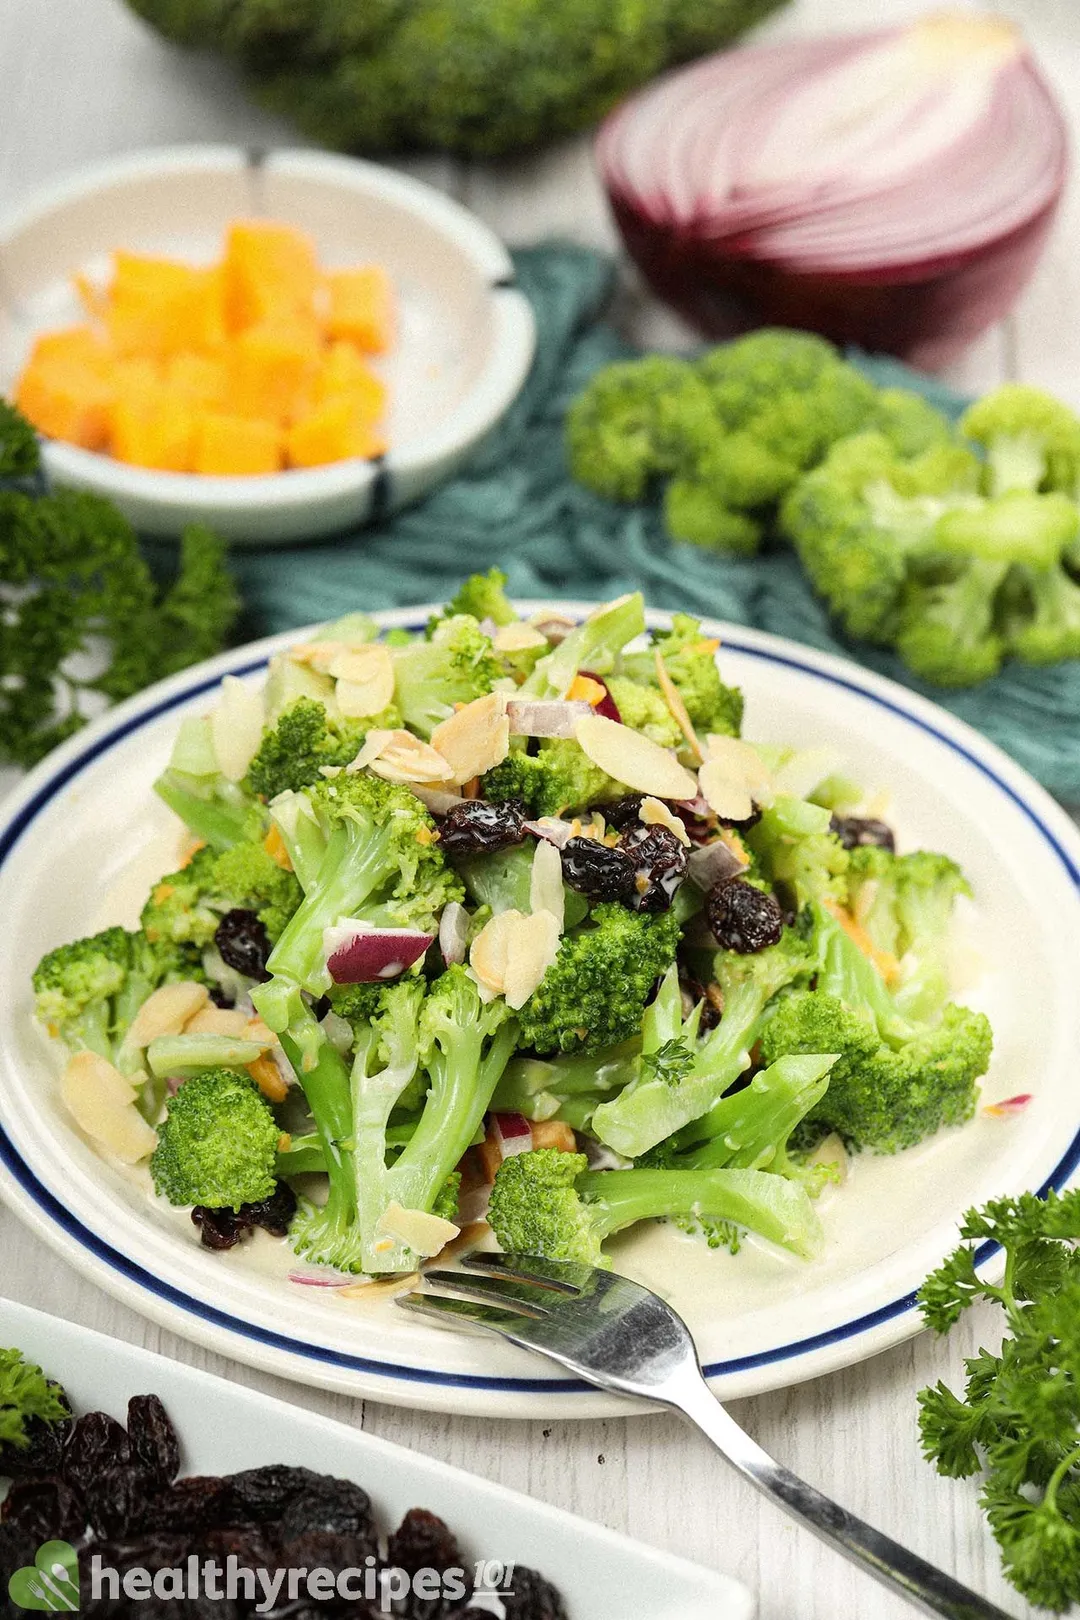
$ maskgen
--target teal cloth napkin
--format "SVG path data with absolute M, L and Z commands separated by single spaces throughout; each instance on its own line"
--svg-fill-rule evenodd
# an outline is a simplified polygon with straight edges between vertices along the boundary
M 603 599 L 640 586 L 652 607 L 687 610 L 758 627 L 861 662 L 934 699 L 996 741 L 1056 795 L 1080 802 L 1080 661 L 1040 670 L 1014 666 L 976 689 L 949 694 L 911 678 L 893 653 L 839 638 L 790 553 L 778 551 L 745 561 L 727 560 L 665 538 L 657 510 L 617 508 L 576 485 L 569 477 L 562 448 L 562 420 L 566 406 L 598 367 L 632 352 L 602 320 L 614 274 L 609 259 L 574 245 L 546 245 L 515 254 L 519 283 L 535 307 L 539 353 L 526 388 L 495 434 L 461 475 L 420 505 L 374 527 L 326 544 L 235 553 L 235 566 L 246 604 L 245 631 L 255 636 L 338 615 L 348 608 L 378 608 L 444 599 L 464 573 L 498 565 L 506 570 L 514 594 Z M 953 415 L 965 402 L 941 384 L 884 358 L 854 357 L 875 379 L 917 388 Z

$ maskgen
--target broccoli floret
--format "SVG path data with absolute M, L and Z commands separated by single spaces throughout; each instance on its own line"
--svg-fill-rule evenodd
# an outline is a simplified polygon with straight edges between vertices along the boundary
M 265 809 L 222 773 L 217 757 L 210 718 L 187 716 L 180 725 L 168 766 L 154 784 L 154 790 L 167 806 L 178 816 L 195 838 L 221 851 L 245 839 L 259 840 L 266 833 Z
M 986 1017 L 950 1003 L 937 1026 L 920 1028 L 898 1047 L 882 1041 L 876 1023 L 838 998 L 819 991 L 803 991 L 782 999 L 762 1035 L 762 1061 L 775 1062 L 785 1054 L 821 1051 L 822 1045 L 839 1054 L 825 1095 L 808 1116 L 809 1122 L 837 1132 L 855 1146 L 886 1154 L 914 1145 L 946 1126 L 962 1123 L 974 1113 L 978 1082 L 988 1067 L 993 1036 Z
M 220 853 L 207 846 L 197 851 L 183 870 L 165 876 L 156 884 L 141 916 L 141 924 L 149 940 L 202 947 L 211 942 L 224 914 L 237 909 L 256 914 L 272 944 L 276 941 L 302 900 L 302 891 L 296 876 L 273 860 L 262 844 L 242 842 Z
M 793 544 L 810 581 L 842 625 L 852 635 L 887 641 L 892 636 L 911 559 L 928 545 L 938 520 L 950 503 L 973 497 L 979 477 L 976 459 L 959 447 L 934 447 L 905 462 L 882 432 L 865 432 L 837 443 L 819 466 L 802 477 L 787 496 L 781 510 L 781 527 Z
M 280 1131 L 271 1109 L 249 1075 L 220 1067 L 188 1078 L 171 1100 L 149 1165 L 156 1192 L 175 1205 L 191 1205 L 238 1210 L 243 1204 L 258 1202 L 271 1196 L 276 1187 L 276 1161 Z
M 899 1010 L 904 1016 L 920 1022 L 938 1016 L 947 998 L 949 985 L 948 948 L 952 919 L 958 896 L 971 894 L 970 887 L 959 866 L 948 856 L 934 852 L 920 851 L 894 858 L 892 877 L 899 937 L 900 979 L 894 995 Z
M 735 342 L 715 348 L 699 362 L 698 369 L 726 426 L 734 430 L 762 409 L 768 408 L 779 395 L 805 392 L 815 387 L 822 375 L 839 362 L 836 350 L 827 340 L 808 333 L 780 328 L 763 328 Z
M 499 627 L 517 622 L 518 616 L 506 595 L 507 574 L 493 566 L 486 574 L 474 574 L 467 579 L 445 608 L 445 617 L 451 618 L 461 615 L 471 616 L 478 621 L 490 620 Z
M 668 1030 L 686 1043 L 690 1060 L 673 1081 L 670 1075 L 643 1070 L 640 1080 L 627 1086 L 618 1097 L 595 1108 L 592 1130 L 601 1141 L 625 1157 L 637 1158 L 696 1120 L 699 1140 L 710 1136 L 710 1112 L 750 1064 L 750 1051 L 759 1034 L 763 1014 L 774 996 L 789 984 L 810 978 L 819 963 L 817 919 L 808 907 L 791 927 L 785 927 L 780 943 L 748 956 L 724 951 L 714 958 L 714 977 L 722 992 L 724 1012 L 719 1025 L 698 1042 L 696 1012 L 683 1030 Z
M 944 447 L 955 444 L 955 430 L 948 418 L 921 395 L 902 388 L 888 388 L 878 391 L 873 411 L 865 426 L 884 435 L 902 458 L 910 458 L 936 447 Z
M 249 794 L 269 800 L 286 791 L 296 791 L 319 781 L 323 766 L 339 767 L 349 764 L 361 749 L 367 730 L 387 722 L 386 729 L 395 729 L 401 722 L 394 713 L 363 721 L 338 719 L 331 720 L 323 704 L 311 698 L 301 697 L 283 712 L 274 727 L 265 732 L 259 747 L 249 766 L 244 785 Z
M 281 934 L 266 964 L 271 975 L 320 995 L 328 986 L 323 930 L 349 917 L 404 926 L 421 926 L 436 933 L 438 916 L 449 901 L 462 899 L 464 890 L 438 849 L 435 822 L 410 790 L 366 773 L 324 779 L 305 792 L 325 839 L 323 855 L 306 886 L 304 898 Z
M 596 905 L 585 922 L 565 935 L 555 959 L 537 989 L 520 1011 L 522 1043 L 540 1052 L 596 1052 L 634 1036 L 640 1031 L 644 1007 L 655 983 L 672 964 L 679 937 L 679 924 L 671 912 L 655 915 L 631 911 L 615 902 Z
M 55 1424 L 71 1417 L 71 1409 L 62 1388 L 46 1377 L 41 1368 L 26 1359 L 18 1349 L 0 1349 L 0 1446 L 24 1450 L 30 1445 L 31 1437 L 27 1432 L 27 1423 Z M 0 462 L 0 477 L 3 472 Z
M 820 1223 L 804 1189 L 786 1178 L 754 1170 L 696 1170 L 638 1169 L 589 1172 L 585 1156 L 544 1149 L 508 1158 L 497 1172 L 487 1217 L 503 1250 L 610 1268 L 601 1244 L 616 1231 L 652 1218 L 699 1218 L 730 1222 L 758 1233 L 804 1257 L 814 1254 L 822 1242 Z
M 432 147 L 475 157 L 503 156 L 588 128 L 628 94 L 668 66 L 722 46 L 775 8 L 779 0 L 655 0 L 647 7 L 612 8 L 606 0 L 506 0 L 494 9 L 488 0 L 367 0 L 328 7 L 323 0 L 130 0 L 137 13 L 182 44 L 227 51 L 250 76 L 257 99 L 298 123 L 315 142 L 352 151 L 375 152 Z
M 710 1112 L 710 1137 L 703 1143 L 694 1143 L 688 1152 L 678 1152 L 679 1138 L 656 1149 L 661 1167 L 703 1169 L 710 1168 L 749 1168 L 789 1175 L 807 1185 L 806 1173 L 788 1153 L 788 1145 L 793 1133 L 826 1095 L 835 1058 L 830 1054 L 786 1055 L 757 1073 L 747 1085 L 726 1095 Z
M 656 476 L 674 472 L 706 451 L 721 430 L 708 392 L 691 363 L 678 358 L 656 355 L 612 365 L 599 372 L 573 403 L 566 418 L 567 454 L 572 475 L 588 488 L 611 499 L 628 502 L 642 501 Z
M 847 897 L 846 877 L 850 856 L 831 826 L 832 817 L 828 810 L 802 799 L 780 794 L 762 814 L 758 823 L 745 834 L 744 841 L 759 863 L 759 870 L 769 883 L 786 891 L 799 907 L 810 901 L 844 901 Z
M 180 979 L 203 979 L 198 957 L 169 942 L 153 943 L 144 934 L 113 927 L 96 935 L 58 947 L 42 958 L 33 975 L 37 1016 L 73 1051 L 89 1049 L 130 1069 L 122 1050 L 123 1036 L 142 1003 L 160 983 Z
M 960 420 L 962 434 L 982 447 L 986 457 L 986 482 L 988 493 L 1059 491 L 1075 496 L 1080 493 L 1080 419 L 1064 404 L 1038 389 L 1022 384 L 1005 384 L 971 406 Z
M 716 658 L 719 642 L 703 634 L 700 621 L 688 614 L 675 613 L 670 630 L 653 632 L 651 649 L 647 652 L 627 654 L 623 660 L 623 670 L 637 682 L 659 685 L 655 653 L 659 651 L 668 675 L 682 699 L 692 724 L 701 738 L 711 734 L 739 736 L 741 729 L 744 697 L 739 689 L 725 685 L 720 676 Z
M 714 485 L 707 475 L 694 471 L 672 478 L 664 491 L 664 527 L 670 538 L 735 557 L 750 557 L 758 551 L 764 535 L 763 524 L 745 512 L 733 510 L 723 504 Z
M 503 677 L 502 667 L 494 652 L 490 638 L 481 631 L 475 618 L 464 614 L 437 621 L 430 639 L 418 638 L 405 645 L 392 648 L 395 677 L 395 701 L 405 726 L 427 739 L 435 728 L 454 713 L 457 707 L 491 691 L 495 683 Z
M 627 789 L 590 760 L 574 739 L 545 739 L 534 756 L 513 749 L 502 762 L 481 779 L 482 796 L 493 803 L 521 801 L 532 816 L 557 816 L 572 810 L 580 810 L 613 802 L 626 794 Z
M 639 683 L 624 676 L 609 676 L 606 681 L 609 692 L 617 707 L 623 724 L 644 735 L 662 747 L 676 751 L 686 746 L 683 734 L 666 701 L 659 689 Z

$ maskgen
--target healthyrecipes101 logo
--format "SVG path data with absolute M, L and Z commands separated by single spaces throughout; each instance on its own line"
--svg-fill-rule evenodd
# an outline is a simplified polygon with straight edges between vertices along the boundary
M 376 1604 L 385 1615 L 397 1612 L 406 1596 L 428 1601 L 512 1597 L 514 1566 L 497 1560 L 477 1562 L 472 1570 L 423 1568 L 411 1574 L 402 1568 L 381 1566 L 370 1554 L 363 1566 L 336 1571 L 324 1567 L 276 1569 L 250 1568 L 231 1554 L 224 1564 L 191 1555 L 182 1566 L 151 1571 L 137 1566 L 120 1572 L 94 1554 L 89 1569 L 90 1599 L 138 1602 L 154 1597 L 161 1600 L 225 1602 L 243 1600 L 259 1614 L 268 1613 L 284 1602 L 296 1603 L 305 1597 L 316 1603 L 339 1599 Z M 11 1603 L 27 1611 L 79 1612 L 81 1598 L 78 1554 L 68 1542 L 48 1541 L 39 1548 L 33 1565 L 16 1571 L 7 1583 Z

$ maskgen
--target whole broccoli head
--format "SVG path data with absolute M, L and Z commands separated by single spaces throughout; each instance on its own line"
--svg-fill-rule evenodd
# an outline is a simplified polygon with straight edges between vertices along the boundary
M 488 693 L 504 674 L 491 642 L 474 617 L 460 614 L 436 621 L 429 639 L 421 637 L 392 648 L 395 677 L 395 702 L 405 726 L 425 739 L 430 737 L 436 726 L 453 714 L 456 708 Z
M 660 652 L 667 673 L 682 699 L 692 724 L 701 739 L 711 734 L 739 736 L 743 712 L 743 697 L 738 688 L 727 686 L 721 679 L 716 658 L 719 642 L 703 634 L 700 621 L 689 614 L 677 613 L 672 616 L 671 630 L 654 631 L 650 651 L 625 655 L 623 669 L 637 682 L 660 685 L 655 653 Z
M 329 718 L 325 706 L 311 698 L 301 697 L 284 711 L 274 726 L 266 731 L 248 769 L 244 786 L 249 793 L 270 801 L 282 792 L 298 790 L 318 782 L 323 766 L 339 767 L 350 763 L 360 750 L 368 730 L 378 725 L 394 730 L 400 721 L 394 712 L 365 721 Z
M 243 1204 L 258 1202 L 271 1196 L 275 1190 L 277 1150 L 281 1133 L 271 1109 L 250 1076 L 227 1069 L 203 1071 L 186 1081 L 171 1100 L 149 1165 L 156 1192 L 175 1205 L 191 1205 L 238 1210 Z
M 152 942 L 163 941 L 200 948 L 210 944 L 224 915 L 236 909 L 256 914 L 272 944 L 277 940 L 302 899 L 301 887 L 293 872 L 283 869 L 259 843 L 243 842 L 219 853 L 207 846 L 197 851 L 182 870 L 165 876 L 154 887 L 140 918 L 144 932 Z
M 918 1028 L 910 1039 L 897 1046 L 883 1042 L 875 1024 L 837 998 L 819 991 L 798 991 L 782 999 L 764 1029 L 761 1042 L 762 1061 L 771 1063 L 790 1053 L 838 1052 L 825 1095 L 808 1116 L 808 1122 L 837 1132 L 856 1147 L 886 1154 L 914 1145 L 947 1126 L 959 1124 L 970 1118 L 976 1106 L 978 1082 L 989 1065 L 993 1034 L 985 1016 L 950 1003 L 936 1026 Z
M 717 439 L 721 426 L 712 408 L 709 393 L 690 362 L 673 357 L 656 355 L 614 364 L 599 372 L 572 404 L 566 419 L 567 456 L 572 474 L 581 484 L 610 499 L 631 502 L 643 500 L 654 478 L 693 464 Z
M 595 906 L 586 922 L 563 938 L 556 959 L 520 1012 L 521 1044 L 542 1053 L 561 1051 L 597 1051 L 638 1034 L 645 1006 L 654 985 L 672 964 L 679 938 L 678 922 L 671 912 L 654 915 L 632 911 L 612 902 Z
M 295 121 L 315 142 L 352 151 L 375 152 L 431 147 L 483 158 L 509 154 L 589 127 L 629 92 L 672 64 L 719 47 L 775 9 L 780 0 L 655 0 L 649 5 L 603 0 L 413 0 L 366 0 L 328 5 L 325 0 L 129 0 L 138 13 L 179 43 L 225 51 L 244 68 L 258 101 Z

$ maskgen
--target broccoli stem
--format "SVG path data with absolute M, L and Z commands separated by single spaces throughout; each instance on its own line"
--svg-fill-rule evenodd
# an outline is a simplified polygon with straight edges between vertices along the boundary
M 910 1039 L 915 1031 L 901 1014 L 876 966 L 859 948 L 832 914 L 821 910 L 819 926 L 824 945 L 822 965 L 817 980 L 817 991 L 835 998 L 853 1010 L 872 1017 L 883 1040 L 898 1047 Z
M 354 914 L 388 876 L 394 867 L 390 855 L 391 830 L 348 822 L 333 828 L 317 875 L 305 898 L 287 925 L 267 961 L 268 972 L 317 993 L 325 989 L 327 981 L 324 957 L 323 934 L 326 928 Z
M 184 823 L 195 836 L 218 850 L 226 850 L 244 839 L 248 808 L 242 805 L 229 805 L 217 799 L 205 798 L 180 784 L 173 773 L 166 771 L 154 784 L 154 790 L 162 800 Z
M 596 669 L 601 673 L 610 668 L 621 648 L 645 631 L 644 602 L 640 591 L 617 599 L 595 611 L 551 652 L 541 659 L 520 690 L 521 696 L 562 699 L 581 669 Z
M 321 865 L 326 853 L 327 839 L 311 807 L 310 801 L 303 793 L 291 792 L 279 797 L 270 807 L 270 819 L 279 832 L 293 869 L 305 893 L 316 883 Z
M 307 1211 L 296 1229 L 296 1248 L 317 1261 L 347 1268 L 348 1250 L 356 1215 L 356 1195 L 352 1156 L 353 1128 L 352 1093 L 349 1069 L 343 1057 L 331 1044 L 297 992 L 291 998 L 291 1018 L 288 1027 L 278 1029 L 279 1040 L 300 1081 L 313 1114 L 322 1154 L 321 1166 L 329 1179 L 329 1197 L 323 1209 Z M 265 997 L 259 1009 L 267 1018 L 271 1000 Z
M 519 1113 L 531 1121 L 544 1121 L 558 1117 L 580 1130 L 588 1126 L 598 1103 L 636 1078 L 640 1067 L 640 1042 L 632 1040 L 591 1055 L 567 1054 L 545 1059 L 524 1057 L 512 1059 L 504 1072 L 491 1103 L 493 1112 Z
M 762 1169 L 772 1166 L 784 1149 L 794 1129 L 826 1093 L 834 1055 L 785 1056 L 753 1078 L 748 1086 L 724 1098 L 676 1139 L 675 1147 L 691 1146 L 686 1162 L 688 1168 L 699 1169 L 730 1167 Z
M 636 1158 L 708 1112 L 750 1064 L 750 1049 L 756 1037 L 757 1027 L 771 993 L 751 978 L 733 986 L 725 998 L 725 1010 L 720 1024 L 703 1042 L 688 1073 L 674 1085 L 660 1077 L 644 1079 L 626 1089 L 619 1097 L 596 1108 L 592 1128 L 601 1141 L 625 1157 Z
M 822 1238 L 820 1221 L 803 1186 L 784 1177 L 752 1169 L 659 1170 L 636 1169 L 586 1172 L 576 1179 L 576 1189 L 586 1202 L 591 1223 L 599 1241 L 624 1228 L 650 1218 L 701 1219 L 728 1221 L 757 1233 L 805 1258 L 815 1254 Z

